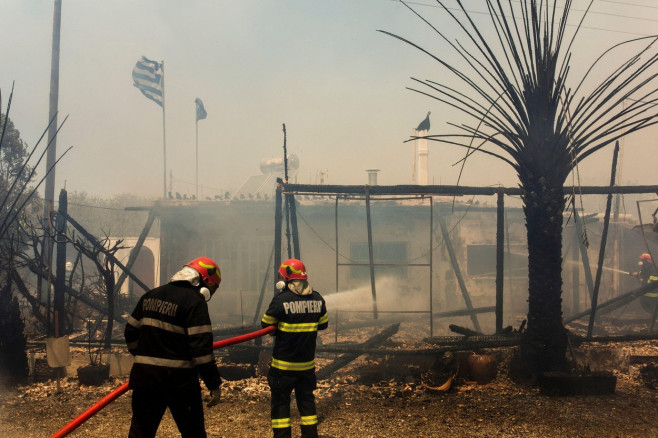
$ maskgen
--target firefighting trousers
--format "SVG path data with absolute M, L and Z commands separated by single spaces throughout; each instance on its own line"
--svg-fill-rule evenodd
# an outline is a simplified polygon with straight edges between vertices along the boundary
M 640 297 L 640 302 L 642 307 L 646 312 L 653 313 L 653 312 L 658 301 L 658 291 L 654 290 Z M 655 282 L 654 278 L 657 278 L 653 276 L 648 278 L 647 284 Z
M 132 399 L 132 408 L 133 414 L 128 438 L 154 438 L 165 411 L 168 407 L 178 428 L 182 438 L 206 438 L 203 407 L 200 386 L 198 382 L 173 390 L 157 390 L 141 388 L 133 388 Z
M 271 392 L 271 419 L 274 438 L 291 438 L 292 432 L 290 414 L 291 393 L 294 390 L 300 416 L 301 438 L 318 438 L 316 405 L 313 392 L 316 388 L 317 383 L 314 369 L 303 371 L 285 371 L 271 367 L 267 377 Z

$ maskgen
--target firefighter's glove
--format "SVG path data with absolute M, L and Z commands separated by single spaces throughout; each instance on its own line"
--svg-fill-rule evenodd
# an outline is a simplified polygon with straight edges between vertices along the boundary
M 207 403 L 207 407 L 211 407 L 215 406 L 220 403 L 221 397 L 221 388 L 216 388 L 218 389 L 212 390 L 210 392 L 210 398 Z

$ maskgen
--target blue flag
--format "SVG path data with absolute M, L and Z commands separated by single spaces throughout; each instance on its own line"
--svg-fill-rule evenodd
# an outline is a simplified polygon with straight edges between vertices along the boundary
M 204 107 L 203 103 L 200 98 L 196 98 L 195 100 L 196 106 L 196 121 L 204 119 L 207 117 L 207 113 Z
M 134 83 L 133 85 L 139 89 L 146 97 L 152 100 L 162 107 L 163 105 L 163 64 L 156 61 L 153 61 L 143 56 L 138 61 L 133 69 L 132 76 Z

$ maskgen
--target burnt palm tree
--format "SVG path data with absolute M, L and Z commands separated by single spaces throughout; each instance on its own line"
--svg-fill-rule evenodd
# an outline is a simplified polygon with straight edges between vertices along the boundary
M 572 58 L 571 48 L 589 8 L 583 15 L 572 34 L 567 38 L 567 21 L 571 14 L 572 0 L 566 0 L 561 8 L 551 0 L 485 0 L 494 35 L 488 39 L 460 0 L 448 6 L 445 1 L 437 0 L 438 5 L 457 25 L 465 38 L 461 41 L 452 39 L 411 8 L 406 6 L 430 27 L 442 41 L 448 44 L 463 64 L 459 68 L 409 40 L 388 32 L 384 32 L 415 47 L 433 58 L 458 81 L 456 86 L 413 78 L 420 86 L 411 89 L 446 104 L 465 115 L 467 123 L 450 125 L 456 130 L 455 134 L 426 136 L 432 140 L 463 147 L 495 157 L 510 165 L 518 174 L 527 229 L 529 279 L 528 322 L 520 347 L 521 369 L 532 374 L 567 368 L 567 337 L 562 321 L 561 296 L 562 229 L 566 198 L 564 192 L 565 181 L 581 161 L 626 135 L 657 123 L 658 113 L 656 103 L 656 36 L 635 39 L 619 44 L 604 52 L 572 87 L 568 85 Z M 610 68 L 610 58 L 616 66 L 605 73 L 602 80 L 592 80 L 593 73 L 604 67 Z

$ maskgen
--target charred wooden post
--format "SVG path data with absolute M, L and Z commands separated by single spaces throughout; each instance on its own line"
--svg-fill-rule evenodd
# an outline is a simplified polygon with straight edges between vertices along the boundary
M 318 370 L 318 379 L 326 378 L 358 357 L 363 355 L 374 356 L 439 356 L 447 352 L 465 351 L 492 348 L 501 348 L 517 346 L 521 339 L 517 336 L 479 336 L 465 340 L 462 336 L 457 340 L 449 342 L 436 340 L 432 338 L 425 341 L 442 346 L 434 348 L 405 349 L 401 348 L 378 348 L 374 346 L 368 347 L 364 344 L 350 345 L 339 345 L 331 344 L 317 347 L 316 354 L 328 355 L 341 354 L 347 356 L 354 356 L 350 361 L 339 365 L 330 364 Z M 271 350 L 271 346 L 264 346 L 244 344 L 239 344 L 245 356 L 253 356 L 251 352 L 256 351 Z M 238 335 L 243 331 L 223 331 L 225 335 L 231 334 Z M 655 339 L 657 335 L 642 335 L 646 337 L 637 339 Z M 329 370 L 329 366 L 338 368 Z M 327 374 L 322 374 L 325 369 Z
M 358 350 L 354 353 L 343 354 L 332 362 L 318 370 L 316 374 L 317 379 L 321 380 L 327 378 L 336 371 L 345 366 L 363 354 Z M 355 348 L 365 348 L 363 349 L 373 348 L 379 345 L 397 333 L 399 329 L 400 323 L 391 326 L 374 336 Z
M 139 236 L 134 248 L 130 252 L 129 259 L 126 265 L 126 271 L 122 271 L 122 272 L 118 279 L 113 292 L 115 294 L 117 294 L 128 275 L 128 273 L 132 268 L 143 245 L 145 240 L 148 235 L 157 215 L 154 209 L 150 209 L 147 221 L 142 231 Z
M 339 252 L 338 247 L 339 249 L 338 234 L 338 208 L 339 196 L 336 196 L 334 210 L 334 220 L 335 242 L 335 292 L 337 293 L 339 290 Z
M 289 259 L 293 257 L 292 250 L 291 242 L 290 219 L 290 196 L 292 195 L 286 193 L 284 196 L 285 205 L 284 214 L 285 212 L 286 235 L 286 242 L 287 258 Z
M 506 240 L 506 251 L 508 263 L 506 264 L 507 268 L 508 288 L 507 294 L 512 294 L 513 290 L 512 267 L 512 255 L 511 242 L 509 222 L 508 218 L 507 209 L 505 209 L 504 212 L 505 227 L 504 225 Z
M 573 242 L 573 247 L 571 256 L 572 266 L 572 308 L 574 312 L 579 312 L 580 308 L 579 304 L 580 302 L 580 295 L 579 291 L 580 287 L 579 268 L 578 262 L 579 258 L 579 250 L 581 247 L 579 236 L 575 226 L 574 225 Z M 576 219 L 574 215 L 574 224 Z M 575 214 L 575 208 L 574 211 Z
M 497 334 L 503 331 L 503 293 L 504 289 L 503 285 L 504 277 L 504 226 L 505 222 L 504 217 L 504 193 L 500 190 L 497 197 L 497 216 L 496 239 L 496 293 L 495 330 Z
M 291 195 L 287 195 L 289 213 L 292 230 L 292 234 L 293 250 L 294 258 L 301 259 L 298 226 L 297 220 L 296 205 L 295 199 L 294 195 L 290 194 Z
M 323 346 L 317 348 L 316 353 L 329 354 L 341 353 L 359 355 L 380 356 L 439 356 L 447 352 L 476 350 L 488 348 L 500 348 L 518 346 L 521 340 L 517 337 L 509 337 L 502 339 L 498 339 L 471 341 L 463 341 L 442 347 L 432 348 L 406 349 L 376 348 L 356 346 Z M 327 367 L 324 367 L 317 372 L 319 373 Z M 332 369 L 332 373 L 336 371 Z
M 454 324 L 449 324 L 449 328 L 451 331 L 456 333 L 461 334 L 467 337 L 474 336 L 484 336 L 484 333 L 483 333 L 479 331 L 475 331 L 468 328 L 459 326 Z
M 292 258 L 291 247 L 290 217 L 290 194 L 286 192 L 285 197 L 285 216 L 286 230 L 287 252 L 287 257 L 288 259 Z M 287 183 L 289 179 L 288 178 L 287 144 L 286 127 L 284 122 L 283 127 L 283 134 L 284 138 L 283 145 L 283 153 L 284 175 L 284 181 Z
M 654 282 L 642 286 L 627 293 L 616 297 L 597 306 L 597 312 L 601 314 L 609 312 L 625 305 L 645 294 L 653 290 L 658 289 L 658 282 Z M 591 309 L 587 310 L 564 319 L 563 323 L 566 324 L 591 314 Z
M 482 307 L 470 309 L 465 309 L 449 311 L 442 312 L 436 313 L 432 316 L 439 318 L 445 317 L 460 316 L 470 315 L 480 313 L 484 313 L 495 312 L 496 308 L 495 306 L 485 306 L 487 307 Z
M 577 345 L 594 342 L 600 343 L 629 342 L 649 340 L 658 340 L 658 334 L 652 333 L 642 333 L 640 334 L 619 335 L 609 336 L 594 336 L 589 338 L 585 336 L 570 335 L 571 341 L 572 344 Z
M 267 283 L 269 276 L 275 251 L 275 245 L 273 247 L 266 266 L 265 273 L 261 287 L 258 301 L 256 307 L 254 317 L 252 324 L 255 325 L 259 322 L 261 318 L 260 311 L 264 298 L 264 294 L 267 287 Z M 261 341 L 261 338 L 257 338 L 257 342 Z
M 588 337 L 592 336 L 596 312 L 599 291 L 605 254 L 610 217 L 611 210 L 612 194 L 610 193 L 607 198 L 606 208 L 600 248 L 596 279 L 592 298 L 591 309 L 592 309 L 588 326 Z M 612 168 L 610 182 L 611 188 L 615 184 L 617 161 L 619 150 L 619 142 L 617 141 L 614 148 Z
M 113 255 L 107 252 L 105 248 L 101 245 L 99 241 L 80 224 L 68 214 L 64 214 L 65 218 L 90 242 L 97 248 L 103 252 L 113 263 L 125 272 L 132 280 L 146 291 L 150 291 L 150 287 L 145 284 L 124 265 Z
M 582 261 L 582 265 L 584 270 L 586 283 L 588 288 L 588 292 L 591 300 L 593 292 L 594 286 L 591 272 L 587 250 L 586 239 L 583 226 L 584 218 L 581 218 L 576 207 L 574 198 L 572 203 L 574 215 L 574 224 L 577 236 L 578 244 Z
M 276 280 L 279 266 L 281 265 L 281 251 L 282 215 L 282 199 L 283 181 L 279 178 L 277 178 L 277 183 L 275 197 L 275 224 L 274 247 L 275 247 L 274 254 L 274 277 Z M 275 286 L 273 286 L 273 293 L 276 294 L 277 290 Z
M 64 234 L 66 227 L 66 219 L 68 202 L 66 190 L 62 189 L 59 196 L 59 204 L 56 222 L 56 277 L 54 285 L 54 299 L 53 304 L 55 319 L 55 338 L 68 333 L 66 325 L 66 315 L 64 305 L 66 266 L 66 241 Z
M 373 244 L 372 237 L 372 225 L 371 218 L 370 201 L 369 186 L 366 186 L 365 193 L 366 214 L 367 220 L 367 233 L 368 239 L 369 261 L 369 266 L 371 285 L 373 304 L 373 315 L 374 319 L 378 319 L 377 304 L 376 287 L 375 283 L 374 266 Z
M 64 285 L 65 292 L 82 303 L 107 316 L 107 309 L 67 285 Z M 15 281 L 21 294 L 29 301 L 33 308 L 37 305 L 38 301 L 34 298 L 30 299 L 27 295 L 31 296 L 18 271 L 14 268 L 11 272 L 12 279 Z M 39 271 L 31 267 L 30 266 L 30 271 L 39 277 L 46 280 L 55 281 L 54 277 L 51 273 L 49 278 L 46 272 Z M 124 324 L 126 323 L 126 319 L 114 314 L 113 319 L 118 322 Z
M 420 186 L 416 185 L 401 185 L 389 186 L 379 185 L 375 186 L 355 185 L 320 185 L 298 184 L 285 184 L 281 181 L 287 192 L 314 194 L 334 194 L 365 195 L 366 187 L 371 195 L 426 195 L 457 196 L 474 195 L 493 196 L 502 190 L 507 196 L 521 196 L 522 190 L 517 187 L 484 187 L 437 185 Z M 615 186 L 584 186 L 580 187 L 564 186 L 562 192 L 566 195 L 576 192 L 583 195 L 635 194 L 658 193 L 658 185 Z
M 452 266 L 454 270 L 466 305 L 469 311 L 473 310 L 471 299 L 462 276 L 456 256 L 450 238 L 445 221 L 441 215 L 438 215 L 438 221 L 441 229 L 444 242 L 451 261 Z M 476 314 L 471 313 L 470 316 L 476 330 L 479 331 L 481 330 Z
M 433 319 L 433 276 L 433 243 L 434 218 L 433 214 L 434 210 L 433 197 L 430 196 L 430 215 L 429 238 L 430 247 L 429 250 L 429 307 L 430 329 L 430 336 L 433 336 L 433 326 L 434 328 Z

